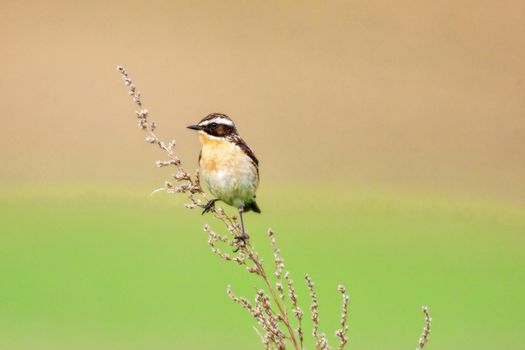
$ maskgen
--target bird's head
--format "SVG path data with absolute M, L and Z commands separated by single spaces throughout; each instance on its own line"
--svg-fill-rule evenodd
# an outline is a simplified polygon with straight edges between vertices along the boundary
M 229 136 L 237 134 L 237 130 L 234 123 L 227 115 L 218 113 L 212 113 L 207 116 L 201 120 L 198 124 L 188 126 L 189 129 L 196 130 L 209 136 L 221 138 L 225 138 Z

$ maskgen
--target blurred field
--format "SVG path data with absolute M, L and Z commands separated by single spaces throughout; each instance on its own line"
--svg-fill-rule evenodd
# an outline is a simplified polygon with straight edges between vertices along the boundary
M 260 345 L 249 316 L 225 296 L 225 288 L 230 282 L 238 294 L 253 295 L 256 279 L 238 267 L 219 260 L 209 252 L 201 225 L 210 219 L 182 209 L 180 200 L 164 195 L 149 197 L 149 190 L 104 186 L 4 187 L 0 196 L 0 349 L 259 349 Z M 435 320 L 430 349 L 524 349 L 525 296 L 525 217 L 523 209 L 485 200 L 424 195 L 401 195 L 393 192 L 352 189 L 312 188 L 304 186 L 274 188 L 266 186 L 259 196 L 264 215 L 249 215 L 247 220 L 254 244 L 271 260 L 264 231 L 270 226 L 275 229 L 288 267 L 295 278 L 303 302 L 306 294 L 300 280 L 307 271 L 315 278 L 320 298 L 322 330 L 331 334 L 337 325 L 340 299 L 335 289 L 338 283 L 346 283 L 351 295 L 350 318 L 351 349 L 414 349 L 422 327 L 421 305 L 428 304 Z

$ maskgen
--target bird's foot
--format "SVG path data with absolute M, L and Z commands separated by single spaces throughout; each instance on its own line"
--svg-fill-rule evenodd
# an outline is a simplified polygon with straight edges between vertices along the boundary
M 238 252 L 240 248 L 244 248 L 245 247 L 249 244 L 249 240 L 250 236 L 245 232 L 242 233 L 244 234 L 234 237 L 234 245 L 237 247 L 234 249 L 234 253 Z
M 201 215 L 205 215 L 204 214 L 211 211 L 215 209 L 215 202 L 219 200 L 220 199 L 213 199 L 209 201 L 208 202 L 207 204 L 203 206 L 204 209 Z

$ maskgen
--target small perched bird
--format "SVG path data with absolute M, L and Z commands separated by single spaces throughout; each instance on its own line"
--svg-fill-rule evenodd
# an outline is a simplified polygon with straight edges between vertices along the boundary
M 252 210 L 257 213 L 261 212 L 255 200 L 255 194 L 259 181 L 258 161 L 252 150 L 239 135 L 233 121 L 226 114 L 213 113 L 202 119 L 198 124 L 188 126 L 189 129 L 198 131 L 202 146 L 199 159 L 200 172 L 209 190 L 216 198 L 208 202 L 204 209 L 203 214 L 212 209 L 216 201 L 220 200 L 231 206 L 238 208 L 241 220 L 243 235 L 247 237 L 244 227 L 242 213 Z

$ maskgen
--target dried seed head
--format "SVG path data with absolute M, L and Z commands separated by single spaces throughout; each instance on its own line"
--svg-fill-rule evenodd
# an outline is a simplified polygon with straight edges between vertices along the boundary
M 428 343 L 431 330 L 432 320 L 432 319 L 429 314 L 429 308 L 426 306 L 422 306 L 422 311 L 425 317 L 425 325 L 422 333 L 418 343 L 419 346 L 418 346 L 417 350 L 422 350 L 425 346 Z
M 314 284 L 310 276 L 307 274 L 305 278 L 307 285 L 308 288 L 310 292 L 311 304 L 310 308 L 311 312 L 311 317 L 313 324 L 313 331 L 312 333 L 315 338 L 319 338 L 319 334 L 318 331 L 319 327 L 319 323 L 318 302 L 317 295 L 314 289 Z
M 340 340 L 338 349 L 343 350 L 348 342 L 348 338 L 347 334 L 348 330 L 347 319 L 348 321 L 348 307 L 349 297 L 346 293 L 346 289 L 343 285 L 339 285 L 337 289 L 341 293 L 342 297 L 342 310 L 340 324 L 341 327 L 337 330 L 336 330 L 335 334 Z

